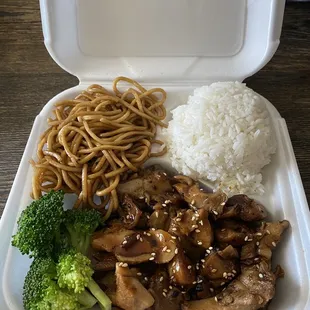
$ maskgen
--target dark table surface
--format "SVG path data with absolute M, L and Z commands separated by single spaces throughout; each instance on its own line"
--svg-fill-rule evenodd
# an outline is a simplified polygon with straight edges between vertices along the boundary
M 0 216 L 5 204 L 35 117 L 47 101 L 63 90 L 73 86 L 79 83 L 76 78 L 63 71 L 54 63 L 44 47 L 40 19 L 39 0 L 2 0 L 0 4 L 0 163 Z M 280 47 L 273 58 L 267 66 L 246 81 L 249 86 L 270 100 L 286 120 L 307 196 L 309 202 L 310 194 L 310 52 L 310 3 L 288 3 L 286 9 Z

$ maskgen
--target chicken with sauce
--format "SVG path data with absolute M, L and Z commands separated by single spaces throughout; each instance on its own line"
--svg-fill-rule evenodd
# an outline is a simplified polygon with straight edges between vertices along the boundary
M 169 310 L 211 310 L 215 309 L 232 310 L 253 310 L 266 308 L 274 296 L 276 280 L 283 272 L 279 266 L 274 273 L 271 268 L 272 251 L 276 248 L 282 234 L 289 226 L 288 221 L 276 222 L 265 222 L 266 212 L 263 206 L 245 195 L 237 195 L 229 198 L 221 192 L 209 193 L 201 189 L 198 184 L 188 177 L 182 176 L 170 176 L 160 168 L 152 167 L 137 173 L 136 177 L 118 186 L 118 195 L 121 203 L 117 214 L 113 214 L 107 223 L 107 228 L 93 234 L 91 256 L 97 282 L 106 292 L 111 299 L 114 306 L 126 310 L 162 309 Z

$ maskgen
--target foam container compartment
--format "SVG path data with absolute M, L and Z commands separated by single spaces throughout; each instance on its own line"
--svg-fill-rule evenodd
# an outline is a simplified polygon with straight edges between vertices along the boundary
M 236 80 L 240 81 L 256 72 L 270 60 L 277 48 L 281 31 L 284 6 L 284 0 L 180 0 L 158 0 L 154 1 L 136 0 L 88 0 L 40 0 L 45 45 L 53 59 L 63 68 L 78 77 L 80 84 L 57 95 L 48 102 L 36 118 L 6 205 L 0 224 L 0 310 L 23 310 L 22 299 L 23 282 L 31 261 L 10 245 L 12 235 L 16 230 L 16 222 L 21 212 L 30 202 L 32 170 L 28 160 L 36 157 L 36 147 L 40 136 L 47 127 L 47 119 L 57 101 L 72 98 L 93 83 L 98 83 L 107 88 L 111 88 L 111 82 L 116 76 L 123 75 L 136 79 L 146 87 L 162 86 L 167 92 L 166 108 L 168 112 L 167 121 L 171 118 L 170 111 L 180 104 L 184 104 L 194 88 L 221 80 Z M 276 133 L 278 148 L 270 163 L 263 171 L 263 181 L 266 191 L 263 196 L 254 197 L 264 204 L 268 212 L 268 218 L 272 220 L 288 219 L 291 225 L 274 253 L 273 260 L 274 266 L 279 264 L 285 269 L 285 277 L 277 281 L 276 294 L 268 309 L 275 310 L 295 310 L 310 309 L 310 214 L 292 146 L 285 121 L 270 102 L 264 99 L 271 116 Z M 165 157 L 156 160 L 166 167 L 170 167 L 169 158 Z M 66 197 L 66 207 L 71 206 L 72 198 Z

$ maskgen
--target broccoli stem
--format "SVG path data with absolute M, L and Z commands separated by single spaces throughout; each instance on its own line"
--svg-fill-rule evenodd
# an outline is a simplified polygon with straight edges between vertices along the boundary
M 101 308 L 104 310 L 111 310 L 111 301 L 108 296 L 104 293 L 96 282 L 92 279 L 90 279 L 90 281 L 88 285 L 88 288 L 93 295 L 95 296 L 99 303 Z
M 88 309 L 92 308 L 97 302 L 96 298 L 95 298 L 86 290 L 85 290 L 79 294 L 78 295 L 78 302 L 84 306 Z

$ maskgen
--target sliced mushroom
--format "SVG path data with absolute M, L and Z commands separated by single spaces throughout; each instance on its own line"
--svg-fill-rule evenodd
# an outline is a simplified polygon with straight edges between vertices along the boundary
M 96 271 L 108 271 L 113 270 L 115 269 L 115 265 L 117 261 L 117 260 L 114 254 L 113 253 L 103 252 L 93 252 L 91 256 L 92 266 L 92 268 Z
M 213 286 L 217 287 L 222 286 L 229 282 L 239 273 L 238 254 L 237 250 L 232 247 L 233 246 L 229 246 L 222 251 L 214 252 L 204 258 L 202 265 L 201 274 L 205 276 L 212 281 Z
M 194 284 L 196 276 L 195 267 L 181 249 L 178 252 L 168 266 L 169 275 L 172 282 L 178 285 L 183 286 L 191 286 Z
M 245 195 L 235 195 L 228 199 L 225 205 L 223 212 L 220 216 L 221 219 L 233 218 L 240 219 L 247 222 L 263 220 L 267 215 L 264 207 L 259 203 Z
M 169 277 L 167 271 L 163 269 L 157 268 L 155 274 L 151 277 L 150 281 L 149 292 L 151 293 L 155 300 L 154 304 L 151 309 L 154 310 L 163 310 L 161 309 L 170 310 L 180 310 L 180 304 L 183 300 L 183 297 L 179 289 L 170 285 Z
M 134 240 L 128 240 L 126 244 L 116 247 L 114 252 L 116 256 L 119 261 L 124 262 L 131 264 L 138 264 L 143 262 L 152 261 L 156 263 L 161 264 L 169 262 L 174 257 L 176 248 L 176 244 L 170 234 L 162 230 L 151 230 L 143 234 L 136 234 L 129 237 L 129 238 Z
M 154 299 L 144 286 L 138 280 L 133 272 L 127 267 L 120 263 L 116 264 L 116 288 L 115 301 L 116 305 L 120 307 L 125 310 L 144 310 L 150 308 L 154 303 Z
M 130 195 L 126 194 L 125 194 L 120 207 L 118 210 L 119 214 L 122 216 L 122 220 L 124 224 L 124 227 L 128 229 L 132 229 L 136 227 L 138 225 L 142 212 L 137 206 L 134 202 Z
M 123 227 L 123 224 L 120 222 L 113 222 L 110 227 L 104 230 L 97 232 L 93 233 L 91 245 L 93 249 L 97 250 L 102 251 L 112 252 L 115 248 L 122 244 L 123 240 L 127 237 L 135 233 L 133 230 L 129 230 Z
M 170 221 L 169 213 L 166 210 L 162 209 L 156 210 L 155 208 L 155 210 L 151 215 L 149 219 L 149 226 L 150 228 L 161 229 L 167 231 L 169 227 Z
M 222 214 L 224 206 L 227 200 L 227 195 L 220 191 L 213 193 L 207 193 L 201 190 L 197 184 L 190 186 L 187 184 L 182 183 L 174 184 L 174 187 L 181 195 L 188 204 L 197 208 L 204 208 L 207 212 L 212 213 L 215 218 L 216 218 Z
M 208 213 L 205 209 L 201 209 L 197 211 L 199 216 L 197 219 L 197 224 L 195 229 L 191 234 L 191 236 L 195 243 L 207 249 L 212 245 L 213 241 L 213 231 L 210 223 L 208 217 L 209 215 Z
M 198 217 L 198 213 L 196 214 L 193 210 L 189 209 L 185 210 L 181 210 L 177 212 L 177 216 L 171 219 L 169 230 L 170 233 L 176 235 L 176 236 L 180 236 L 184 235 L 187 236 L 198 227 L 197 222 Z

